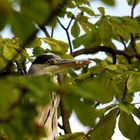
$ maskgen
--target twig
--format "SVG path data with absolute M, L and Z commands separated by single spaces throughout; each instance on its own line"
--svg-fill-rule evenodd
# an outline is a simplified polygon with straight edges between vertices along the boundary
M 123 95 L 121 101 L 121 103 L 123 103 L 127 94 L 127 84 L 128 78 L 125 83 L 125 87 Z
M 20 67 L 17 61 L 14 63 L 16 63 L 18 72 L 22 75 L 26 75 L 25 74 Z
M 61 113 L 62 117 L 63 127 L 65 134 L 71 134 L 71 130 L 69 120 L 69 114 L 65 109 L 63 102 L 63 98 L 61 95 L 60 105 Z
M 69 121 L 69 113 L 66 111 L 65 106 L 63 101 L 64 99 L 64 94 L 61 90 L 60 92 L 60 107 L 62 119 L 63 125 L 62 127 L 65 133 L 66 134 L 70 134 L 71 133 L 71 129 Z M 58 74 L 58 83 L 61 84 L 63 83 L 63 75 L 62 74 Z
M 40 26 L 40 29 L 45 33 L 46 37 L 50 37 L 50 36 L 45 26 Z
M 51 37 L 53 37 L 54 32 L 54 28 L 52 28 L 51 33 Z
M 131 45 L 134 51 L 135 53 L 136 51 L 135 45 L 136 47 L 135 39 L 132 33 L 130 34 L 131 40 Z M 131 11 L 131 17 L 133 20 L 134 16 L 134 11 L 136 4 L 137 0 L 134 0 L 134 1 Z
M 71 19 L 66 29 L 68 30 L 71 24 L 73 19 L 74 19 L 74 14 L 71 18 Z
M 136 4 L 137 0 L 134 0 L 134 1 L 131 11 L 131 18 L 135 17 L 134 16 L 134 11 Z
M 58 22 L 63 29 L 65 30 L 67 37 L 70 49 L 70 53 L 74 52 L 73 51 L 73 49 L 70 37 L 69 32 L 70 31 L 68 31 L 74 17 L 73 15 L 67 27 L 64 27 L 64 26 L 60 21 L 58 18 Z
M 126 45 L 122 37 L 120 35 L 120 38 L 125 50 L 127 49 Z
M 131 63 L 131 59 L 135 57 L 139 60 L 140 60 L 140 54 L 136 53 L 132 53 L 132 54 L 126 52 L 122 50 L 119 50 L 111 48 L 107 46 L 96 46 L 98 47 L 94 47 L 81 49 L 70 54 L 74 57 L 79 56 L 79 55 L 84 54 L 94 54 L 101 51 L 101 52 L 105 52 L 109 53 L 113 55 L 115 54 L 116 55 L 121 55 L 125 57 L 126 59 L 127 57 L 128 63 Z

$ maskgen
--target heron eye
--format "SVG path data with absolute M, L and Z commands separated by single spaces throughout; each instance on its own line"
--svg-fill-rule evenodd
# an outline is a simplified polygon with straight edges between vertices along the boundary
M 49 59 L 47 62 L 47 64 L 53 64 L 51 65 L 55 64 L 55 60 L 53 59 Z

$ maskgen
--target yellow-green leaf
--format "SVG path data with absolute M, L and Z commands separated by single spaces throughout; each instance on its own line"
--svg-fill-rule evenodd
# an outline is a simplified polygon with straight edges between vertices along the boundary
M 75 133 L 63 135 L 58 137 L 57 140 L 88 140 L 88 138 L 84 133 L 80 132 L 75 132 Z
M 62 54 L 67 52 L 69 47 L 68 43 L 58 40 L 57 40 L 53 38 L 42 38 L 42 40 L 50 46 L 53 52 L 61 53 Z

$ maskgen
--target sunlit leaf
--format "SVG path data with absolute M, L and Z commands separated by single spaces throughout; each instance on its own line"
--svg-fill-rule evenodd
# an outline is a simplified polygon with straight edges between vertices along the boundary
M 140 91 L 140 73 L 138 72 L 134 72 L 136 73 L 131 73 L 128 79 L 127 83 L 127 87 L 130 92 L 135 92 Z
M 22 49 L 18 46 L 10 43 L 6 43 L 3 48 L 3 53 L 2 53 L 5 59 L 12 61 L 14 60 L 17 61 L 21 62 L 24 61 L 26 57 L 29 58 L 28 54 L 27 53 L 24 49 Z
M 43 38 L 43 41 L 47 43 L 51 48 L 53 52 L 57 52 L 62 53 L 62 54 L 67 52 L 69 45 L 65 42 L 51 38 Z
M 98 9 L 101 14 L 101 15 L 105 15 L 105 9 L 103 7 L 99 7 Z
M 63 135 L 58 137 L 57 140 L 88 140 L 88 138 L 84 133 L 80 132 L 75 132 L 75 133 Z
M 38 56 L 44 53 L 45 53 L 46 50 L 44 48 L 40 47 L 37 47 L 33 48 L 33 54 L 34 56 Z
M 108 18 L 104 18 L 99 26 L 99 34 L 101 38 L 101 40 L 103 40 L 105 42 L 111 39 L 112 35 L 112 28 L 110 24 L 107 19 Z
M 36 38 L 31 42 L 31 43 L 26 46 L 26 48 L 33 48 L 40 47 L 42 43 L 41 40 L 42 39 Z
M 134 107 L 134 106 L 126 103 L 122 104 L 121 103 L 117 106 L 119 106 L 120 110 L 126 112 L 124 113 L 130 114 L 130 113 Z
M 115 0 L 102 0 L 102 2 L 110 6 L 115 6 Z
M 85 12 L 91 16 L 93 16 L 95 14 L 94 11 L 87 7 L 80 7 L 80 11 L 81 9 L 84 13 Z

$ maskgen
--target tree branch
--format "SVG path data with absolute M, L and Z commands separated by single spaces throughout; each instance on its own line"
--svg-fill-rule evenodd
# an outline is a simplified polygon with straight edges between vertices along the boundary
M 60 105 L 61 113 L 62 117 L 63 127 L 65 134 L 70 134 L 71 132 L 71 130 L 69 120 L 69 114 L 65 109 L 63 102 L 63 98 L 61 95 Z
M 136 47 L 135 49 L 136 44 L 135 39 L 132 33 L 130 35 L 131 39 L 131 43 L 130 41 L 132 47 L 134 51 L 135 53 L 136 51 Z M 134 1 L 131 11 L 131 17 L 133 20 L 134 16 L 134 8 L 135 10 L 137 0 L 134 0 Z
M 106 52 L 112 54 L 112 56 L 115 55 L 121 55 L 125 57 L 128 61 L 128 63 L 131 63 L 131 59 L 135 57 L 139 60 L 140 60 L 140 54 L 136 53 L 130 54 L 124 51 L 115 49 L 105 46 L 96 46 L 98 47 L 87 48 L 81 49 L 70 54 L 74 57 L 79 56 L 79 55 L 84 54 L 94 54 L 98 52 Z M 113 62 L 114 64 L 114 59 Z
M 50 36 L 45 26 L 40 26 L 40 29 L 45 33 L 46 37 L 48 37 L 49 39 Z
M 74 17 L 73 15 L 72 17 L 67 27 L 68 28 L 64 27 L 64 26 L 60 21 L 58 18 L 58 22 L 63 29 L 65 30 L 67 37 L 70 49 L 70 53 L 74 52 L 73 51 L 73 49 L 71 41 L 70 36 L 68 31 Z
M 71 133 L 71 129 L 69 121 L 69 114 L 65 108 L 64 101 L 63 103 L 64 98 L 64 94 L 63 91 L 60 91 L 60 107 L 62 119 L 63 125 L 61 128 L 63 128 L 63 129 L 65 133 L 66 134 L 70 134 Z M 61 84 L 63 83 L 63 75 L 62 74 L 58 74 L 58 83 Z
M 135 17 L 134 16 L 134 11 L 136 4 L 137 0 L 134 0 L 134 1 L 131 11 L 131 18 Z

